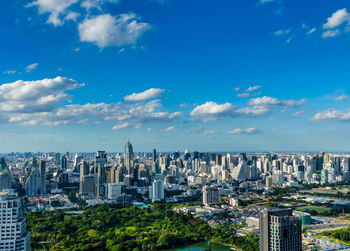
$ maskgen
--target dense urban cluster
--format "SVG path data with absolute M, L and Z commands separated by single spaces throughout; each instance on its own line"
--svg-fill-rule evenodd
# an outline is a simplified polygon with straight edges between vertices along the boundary
M 322 236 L 332 237 L 335 242 L 330 244 L 337 250 L 348 247 L 349 228 L 332 232 L 334 227 L 347 227 L 350 223 L 347 218 L 350 192 L 348 185 L 350 178 L 350 155 L 320 153 L 316 154 L 282 153 L 210 153 L 190 152 L 158 153 L 155 149 L 150 153 L 135 153 L 131 144 L 127 142 L 124 153 L 108 153 L 101 151 L 94 153 L 16 153 L 4 154 L 0 160 L 0 201 L 2 214 L 11 218 L 1 218 L 0 247 L 14 247 L 18 250 L 40 249 L 101 250 L 149 250 L 162 249 L 204 241 L 222 244 L 237 250 L 259 250 L 281 250 L 308 250 L 329 245 L 323 243 Z M 335 217 L 344 216 L 343 222 L 321 216 Z M 326 230 L 323 235 L 313 230 Z M 28 227 L 23 213 L 28 216 Z

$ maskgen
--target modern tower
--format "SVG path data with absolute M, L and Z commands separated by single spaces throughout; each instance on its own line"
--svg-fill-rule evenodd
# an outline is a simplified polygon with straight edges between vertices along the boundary
M 127 170 L 127 174 L 132 176 L 134 164 L 134 155 L 133 148 L 129 140 L 125 146 L 125 166 Z
M 288 209 L 266 208 L 260 214 L 260 251 L 268 251 L 272 250 L 277 251 L 302 251 L 302 235 L 301 218 L 292 215 L 292 209 Z
M 40 160 L 39 164 L 40 176 L 40 193 L 41 195 L 46 194 L 46 161 L 44 160 Z
M 62 159 L 61 160 L 61 166 L 62 170 L 64 170 L 65 171 L 68 167 L 66 155 L 63 155 Z
M 22 215 L 22 211 L 21 202 L 17 195 L 10 190 L 4 192 L 0 192 L 0 216 L 0 227 L 1 225 L 0 234 L 0 250 L 17 250 L 30 251 L 30 232 L 27 231 L 26 226 L 27 228 L 26 219 Z
M 211 187 L 205 186 L 203 189 L 203 204 L 206 205 L 218 204 L 219 202 L 219 192 L 217 187 Z
M 164 199 L 164 184 L 162 180 L 154 180 L 152 184 L 153 185 L 149 187 L 149 197 L 152 201 L 152 202 L 156 201 L 160 201 L 160 200 Z

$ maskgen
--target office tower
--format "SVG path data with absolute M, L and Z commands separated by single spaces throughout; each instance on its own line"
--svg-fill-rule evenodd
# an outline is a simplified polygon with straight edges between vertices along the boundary
M 218 204 L 219 202 L 219 192 L 217 187 L 211 187 L 205 186 L 203 189 L 203 204 L 206 205 Z
M 40 176 L 39 169 L 36 167 L 35 166 L 32 170 L 32 171 L 25 184 L 25 188 L 27 196 L 33 197 L 38 196 L 41 187 L 40 184 Z
M 321 185 L 323 185 L 329 182 L 328 177 L 329 179 L 329 173 L 327 169 L 323 169 L 321 172 Z
M 83 158 L 83 157 L 78 155 L 78 154 L 77 152 L 74 158 L 74 162 L 73 167 L 77 170 L 79 169 L 77 169 L 80 163 L 82 162 Z
M 107 164 L 107 155 L 105 151 L 98 151 L 95 157 L 95 160 L 96 164 L 103 164 L 101 165 Z
M 80 166 L 80 180 L 82 180 L 82 177 L 88 175 L 89 173 L 89 167 L 87 163 L 88 162 L 83 161 Z
M 56 166 L 60 166 L 60 153 L 56 153 L 55 158 L 55 162 Z
M 248 172 L 246 163 L 243 159 L 234 169 L 232 173 L 232 178 L 235 180 L 240 181 L 238 182 L 244 181 L 248 179 Z
M 94 195 L 95 193 L 95 177 L 92 175 L 82 176 L 82 180 L 80 180 L 79 195 Z
M 61 160 L 61 168 L 62 170 L 66 170 L 68 167 L 66 155 L 63 155 L 62 159 Z
M 157 159 L 156 149 L 153 149 L 153 152 L 152 157 L 153 163 L 155 163 Z
M 174 152 L 174 160 L 178 159 L 180 156 L 180 155 L 179 151 L 175 151 L 177 152 Z
M 11 187 L 11 174 L 7 167 L 7 165 L 3 156 L 0 160 L 0 191 L 4 190 L 5 189 L 10 189 Z
M 26 228 L 26 219 L 22 215 L 22 211 L 21 202 L 17 195 L 11 191 L 7 191 L 3 192 L 0 192 L 0 216 L 0 227 L 1 225 L 0 233 L 0 250 L 17 250 L 30 251 L 30 232 Z
M 108 183 L 107 188 L 107 198 L 110 199 L 114 199 L 121 196 L 122 194 L 122 185 L 121 185 L 114 183 Z
M 260 251 L 268 251 L 272 250 L 277 251 L 302 251 L 302 238 L 301 219 L 300 217 L 292 216 L 292 210 L 288 209 L 266 208 L 260 214 Z
M 163 181 L 159 180 L 154 180 L 152 184 L 153 185 L 149 187 L 149 198 L 153 201 L 151 202 L 159 201 L 164 199 L 164 185 Z
M 132 175 L 133 172 L 132 172 L 134 165 L 134 155 L 133 148 L 129 140 L 125 146 L 125 165 L 127 172 L 128 175 Z
M 41 195 L 46 194 L 46 162 L 44 160 L 40 160 L 39 162 L 40 178 L 40 193 Z
M 36 158 L 34 157 L 33 156 L 32 163 L 33 168 L 34 167 L 38 167 L 38 163 Z
M 186 149 L 184 153 L 184 160 L 188 161 L 191 157 L 191 155 L 188 149 Z

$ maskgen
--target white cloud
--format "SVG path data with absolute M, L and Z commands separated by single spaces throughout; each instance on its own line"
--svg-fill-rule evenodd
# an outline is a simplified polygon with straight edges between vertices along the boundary
M 88 10 L 95 8 L 99 10 L 101 10 L 101 6 L 106 3 L 118 3 L 121 1 L 117 0 L 83 0 L 81 4 L 82 7 Z
M 204 104 L 196 106 L 191 112 L 190 116 L 196 119 L 200 119 L 204 121 L 213 121 L 225 117 L 250 116 L 259 116 L 264 115 L 271 110 L 266 106 L 255 106 L 238 109 L 230 103 L 220 104 L 211 101 Z
M 35 63 L 31 64 L 27 66 L 26 66 L 25 70 L 27 71 L 25 72 L 30 72 L 34 70 L 38 67 L 39 64 L 38 63 Z
M 294 100 L 279 100 L 276 98 L 265 96 L 264 97 L 260 97 L 251 99 L 250 100 L 248 104 L 249 105 L 269 106 L 273 106 L 290 107 L 295 107 L 300 105 L 306 102 L 307 101 L 306 99 L 302 99 L 298 101 Z
M 112 127 L 112 130 L 117 130 L 124 129 L 130 126 L 128 122 L 124 122 L 126 123 L 119 124 Z
M 344 121 L 350 121 L 350 110 L 346 111 L 348 112 L 344 112 L 334 109 L 330 109 L 328 110 L 316 113 L 312 118 L 311 120 L 314 121 L 325 121 L 329 120 Z
M 172 132 L 176 130 L 177 128 L 175 126 L 171 126 L 169 127 L 164 129 L 163 131 L 166 132 Z
M 37 0 L 25 6 L 28 7 L 37 6 L 40 14 L 47 13 L 49 13 L 49 17 L 46 23 L 50 23 L 54 25 L 54 26 L 58 26 L 63 25 L 65 18 L 67 14 L 67 9 L 71 6 L 79 1 L 80 0 Z
M 196 106 L 192 111 L 191 110 L 190 116 L 194 117 L 201 118 L 205 121 L 215 120 L 219 117 L 229 116 L 233 116 L 236 108 L 231 104 L 230 103 L 220 104 L 210 101 L 209 101 L 204 104 Z
M 255 128 L 249 128 L 245 129 L 238 128 L 228 131 L 229 134 L 256 134 L 261 133 L 261 130 L 259 130 Z
M 337 101 L 342 101 L 347 100 L 350 98 L 346 95 L 344 94 L 340 94 L 342 95 L 335 97 L 336 102 Z
M 14 70 L 9 70 L 2 72 L 5 74 L 10 74 L 8 75 L 15 74 L 16 74 L 16 71 Z
M 237 88 L 234 88 L 235 93 L 236 92 L 240 91 L 240 87 L 235 87 Z
M 306 112 L 303 110 L 299 111 L 298 111 L 292 114 L 291 113 L 291 117 L 298 117 L 304 114 Z
M 109 14 L 105 14 L 96 16 L 91 18 L 87 18 L 78 26 L 80 41 L 91 42 L 102 48 L 108 46 L 121 46 L 131 44 L 135 44 L 140 36 L 145 32 L 149 30 L 151 27 L 148 23 L 138 22 L 139 18 L 133 12 L 128 14 L 122 14 L 115 17 Z
M 322 33 L 322 38 L 329 38 L 334 37 L 340 35 L 340 30 L 338 29 L 336 30 L 328 30 Z
M 62 77 L 57 77 L 53 79 L 46 79 L 34 81 L 27 81 L 19 80 L 15 82 L 0 85 L 0 111 L 13 112 L 23 112 L 21 113 L 51 111 L 58 105 L 64 101 L 70 99 L 70 96 L 64 92 L 84 86 L 84 84 L 78 84 L 75 80 Z
M 283 35 L 289 34 L 290 33 L 290 29 L 285 29 L 287 30 L 279 30 L 275 32 L 273 33 L 278 36 Z
M 262 88 L 262 86 L 260 85 L 255 85 L 257 86 L 252 86 L 247 89 L 246 91 L 249 92 L 257 90 Z
M 316 28 L 314 28 L 310 29 L 307 33 L 306 31 L 306 35 L 310 35 L 314 33 L 316 30 Z
M 124 100 L 129 102 L 132 101 L 144 101 L 158 97 L 161 94 L 166 90 L 163 89 L 155 88 L 151 88 L 143 92 L 139 93 L 134 93 L 130 95 L 125 96 L 124 99 Z
M 238 96 L 236 97 L 243 98 L 250 97 L 250 93 L 241 93 L 236 95 Z
M 333 13 L 331 17 L 327 18 L 327 21 L 323 26 L 324 29 L 331 29 L 335 28 L 339 26 L 345 22 L 347 22 L 348 25 L 350 25 L 350 13 L 348 13 L 346 8 L 342 8 L 344 9 L 340 9 Z

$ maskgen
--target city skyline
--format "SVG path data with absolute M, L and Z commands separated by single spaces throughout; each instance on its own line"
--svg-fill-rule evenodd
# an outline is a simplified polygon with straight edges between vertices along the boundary
M 135 147 L 135 152 L 151 152 L 153 148 L 166 152 L 189 149 L 204 152 L 253 152 L 257 151 L 296 152 L 311 151 L 350 152 L 348 127 L 350 119 L 347 62 L 349 56 L 350 4 L 343 0 L 325 3 L 296 1 L 256 0 L 228 2 L 194 1 L 157 1 L 75 0 L 41 0 L 1 2 L 1 31 L 6 34 L 0 43 L 1 62 L 0 67 L 0 135 L 2 142 L 0 152 L 66 152 L 93 152 L 98 149 L 114 152 L 122 152 L 126 141 L 130 140 Z

